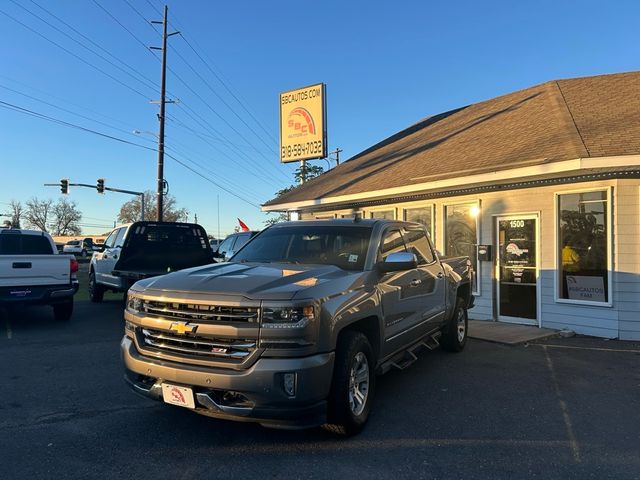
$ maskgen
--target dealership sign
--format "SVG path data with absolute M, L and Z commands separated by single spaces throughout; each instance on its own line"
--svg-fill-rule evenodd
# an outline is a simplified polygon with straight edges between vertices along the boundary
M 317 84 L 311 86 L 286 92 L 280 94 L 280 160 L 284 163 L 310 159 L 327 157 L 326 126 L 326 97 L 324 84 Z

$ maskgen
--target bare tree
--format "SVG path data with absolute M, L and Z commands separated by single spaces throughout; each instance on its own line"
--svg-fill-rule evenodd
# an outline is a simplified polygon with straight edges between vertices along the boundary
M 163 220 L 169 222 L 188 221 L 188 210 L 184 208 L 178 208 L 176 200 L 172 195 L 165 195 L 163 203 Z M 141 209 L 140 198 L 137 197 L 129 201 L 125 202 L 122 206 L 118 215 L 118 220 L 123 223 L 135 222 L 141 219 L 140 215 Z M 144 194 L 145 200 L 145 220 L 155 220 L 157 217 L 157 197 L 155 193 L 147 190 Z
M 79 235 L 81 232 L 81 228 L 79 224 L 82 218 L 82 214 L 78 209 L 75 201 L 70 201 L 66 198 L 61 198 L 53 207 L 52 215 L 53 213 L 52 230 L 54 235 L 64 236 L 71 235 Z
M 48 225 L 53 209 L 53 200 L 49 199 L 45 200 L 40 200 L 35 197 L 33 197 L 26 202 L 26 208 L 24 215 L 25 222 L 28 227 L 44 231 L 48 231 Z
M 17 229 L 21 229 L 21 221 L 23 213 L 23 209 L 21 201 L 11 200 L 9 204 L 11 211 L 11 227 Z

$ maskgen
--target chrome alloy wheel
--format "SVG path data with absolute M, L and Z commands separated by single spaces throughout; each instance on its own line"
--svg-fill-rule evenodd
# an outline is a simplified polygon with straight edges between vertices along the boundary
M 355 356 L 353 360 L 350 372 L 349 387 L 349 403 L 351 411 L 355 416 L 361 415 L 365 408 L 369 392 L 370 376 L 369 366 L 367 356 L 362 352 L 358 352 Z
M 456 325 L 457 339 L 460 344 L 464 341 L 466 333 L 465 310 L 460 307 L 457 312 Z

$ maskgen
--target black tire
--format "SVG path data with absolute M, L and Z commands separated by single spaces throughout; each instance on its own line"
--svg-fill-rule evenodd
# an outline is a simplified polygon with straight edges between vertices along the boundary
M 458 297 L 452 317 L 449 320 L 443 330 L 442 341 L 441 343 L 444 349 L 451 352 L 459 352 L 463 350 L 467 342 L 468 332 L 468 315 L 464 300 Z
M 98 285 L 95 278 L 95 274 L 93 270 L 91 270 L 89 276 L 88 288 L 89 296 L 90 301 L 96 303 L 101 303 L 103 299 L 104 293 L 104 289 L 102 286 Z
M 364 428 L 369 416 L 375 390 L 375 361 L 371 346 L 366 336 L 359 332 L 348 331 L 341 334 L 338 340 L 331 390 L 328 400 L 327 424 L 323 425 L 323 428 L 333 433 L 344 436 L 349 436 L 357 434 Z M 357 388 L 353 385 L 355 369 L 363 365 L 362 361 L 363 357 L 367 360 L 367 383 L 364 401 L 352 404 L 350 400 L 350 390 L 355 387 L 361 395 L 360 389 L 365 385 L 363 381 Z
M 54 304 L 53 307 L 54 317 L 56 321 L 68 321 L 71 317 L 73 313 L 73 309 L 74 303 L 72 297 L 71 299 L 62 303 Z

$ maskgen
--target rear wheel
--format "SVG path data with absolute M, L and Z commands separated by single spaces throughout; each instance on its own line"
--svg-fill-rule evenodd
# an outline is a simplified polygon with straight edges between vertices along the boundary
M 443 336 L 442 345 L 444 349 L 453 352 L 459 352 L 463 350 L 466 344 L 468 331 L 468 316 L 465 302 L 462 298 L 458 298 L 457 300 L 455 309 L 451 318 L 443 330 Z
M 63 303 L 55 304 L 53 305 L 54 317 L 56 321 L 68 321 L 71 317 L 73 313 L 73 298 Z
M 328 407 L 328 423 L 323 427 L 336 434 L 348 436 L 356 434 L 362 430 L 368 419 L 375 388 L 375 365 L 372 349 L 366 336 L 359 332 L 348 332 L 341 334 L 338 342 L 331 390 Z
M 104 288 L 100 285 L 96 283 L 95 273 L 92 269 L 89 275 L 88 292 L 89 290 L 89 298 L 91 302 L 98 303 L 102 302 L 104 294 Z

